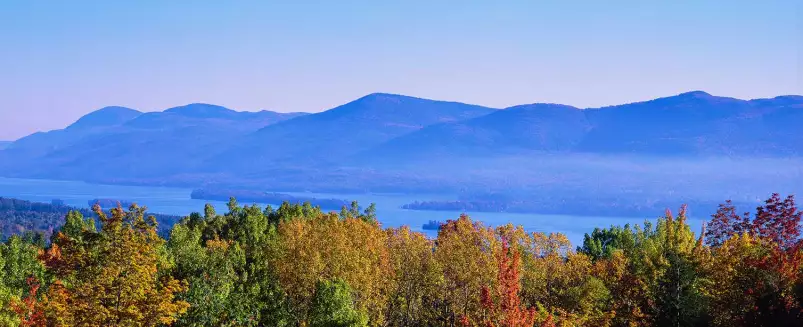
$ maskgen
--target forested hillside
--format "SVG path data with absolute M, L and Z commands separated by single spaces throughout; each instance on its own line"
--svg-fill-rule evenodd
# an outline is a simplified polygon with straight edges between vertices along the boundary
M 278 208 L 242 206 L 232 199 L 223 214 L 210 205 L 186 217 L 172 229 L 168 239 L 157 236 L 154 219 L 146 218 L 142 208 L 113 209 L 108 213 L 94 207 L 98 222 L 71 211 L 50 244 L 15 235 L 0 246 L 0 324 L 7 326 L 565 326 L 800 326 L 803 319 L 803 241 L 801 237 L 801 214 L 793 198 L 774 194 L 750 214 L 726 201 L 711 218 L 704 231 L 696 232 L 686 222 L 686 208 L 637 226 L 611 226 L 590 231 L 581 245 L 574 248 L 562 234 L 526 233 L 521 227 L 509 225 L 492 228 L 464 216 L 443 223 L 435 240 L 403 228 L 382 228 L 371 208 L 361 213 L 356 205 L 330 214 L 310 205 L 284 204 Z
M 87 217 L 93 217 L 94 215 L 91 210 L 84 208 L 77 208 L 66 206 L 58 200 L 54 200 L 53 203 L 47 203 L 33 202 L 10 198 L 6 198 L 0 197 L 0 237 L 5 240 L 10 236 L 16 234 L 22 234 L 28 232 L 37 233 L 41 233 L 48 237 L 60 226 L 64 223 L 64 218 L 69 212 L 73 211 L 78 212 Z M 182 217 L 160 214 L 153 214 L 157 221 L 162 227 L 158 230 L 161 234 L 167 236 L 169 229 Z M 105 206 L 108 208 L 114 207 L 112 206 Z

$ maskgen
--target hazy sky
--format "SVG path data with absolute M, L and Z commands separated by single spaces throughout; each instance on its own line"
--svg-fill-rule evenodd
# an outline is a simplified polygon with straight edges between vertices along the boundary
M 0 140 L 15 139 L 32 132 L 63 127 L 84 114 L 104 106 L 119 105 L 150 111 L 195 102 L 209 102 L 240 110 L 321 111 L 373 92 L 387 92 L 500 107 L 533 102 L 553 102 L 585 107 L 637 101 L 698 89 L 714 94 L 746 98 L 803 93 L 803 15 L 799 0 L 771 1 L 575 1 L 263 1 L 62 1 L 6 0 L 0 4 Z

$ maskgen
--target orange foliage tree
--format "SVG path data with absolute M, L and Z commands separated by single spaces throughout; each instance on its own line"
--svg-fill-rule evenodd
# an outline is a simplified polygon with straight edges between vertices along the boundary
M 12 310 L 16 313 L 19 318 L 21 327 L 42 327 L 46 326 L 46 322 L 43 310 L 42 305 L 37 299 L 37 293 L 40 287 L 39 283 L 34 277 L 29 277 L 26 281 L 29 287 L 27 296 L 21 301 L 13 301 L 10 303 Z
M 466 323 L 475 324 L 482 321 L 483 305 L 480 300 L 483 286 L 494 290 L 496 286 L 497 266 L 494 256 L 497 241 L 492 230 L 477 222 L 472 222 L 468 216 L 462 215 L 458 220 L 450 220 L 441 227 L 436 241 L 435 258 L 442 270 L 444 282 L 441 287 L 437 307 L 439 319 L 445 324 Z
M 484 307 L 487 311 L 483 324 L 488 327 L 530 327 L 534 325 L 536 316 L 536 312 L 535 308 L 526 308 L 521 304 L 520 290 L 521 276 L 520 278 L 521 267 L 521 259 L 519 250 L 514 247 L 509 246 L 509 241 L 503 238 L 501 249 L 497 257 L 498 265 L 497 290 L 496 299 L 492 296 L 491 291 L 487 286 L 483 286 L 481 294 L 481 301 Z
M 96 205 L 93 209 L 101 224 L 101 230 L 97 232 L 90 228 L 84 228 L 62 232 L 55 237 L 52 247 L 42 256 L 47 266 L 55 275 L 57 282 L 50 288 L 45 310 L 49 321 L 61 321 L 64 325 L 91 326 L 147 326 L 168 325 L 175 321 L 176 317 L 187 310 L 188 306 L 186 302 L 175 300 L 175 293 L 186 291 L 186 284 L 166 276 L 160 276 L 159 267 L 167 263 L 159 255 L 165 241 L 156 234 L 156 223 L 152 216 L 146 220 L 144 216 L 145 208 L 132 206 L 128 212 L 119 207 L 111 210 L 110 217 Z

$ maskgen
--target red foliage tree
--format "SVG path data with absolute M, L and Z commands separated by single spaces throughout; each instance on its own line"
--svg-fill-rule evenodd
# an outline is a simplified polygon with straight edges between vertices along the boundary
M 789 249 L 798 247 L 800 242 L 800 224 L 802 212 L 798 210 L 795 204 L 794 196 L 790 195 L 783 200 L 778 193 L 774 193 L 763 205 L 758 207 L 752 225 L 753 233 L 763 238 L 771 240 L 777 243 L 784 249 Z
M 719 246 L 733 235 L 739 235 L 750 230 L 750 215 L 747 211 L 741 216 L 736 213 L 736 209 L 731 200 L 727 200 L 724 204 L 720 204 L 716 213 L 712 215 L 712 219 L 707 224 L 705 232 L 705 237 L 707 245 L 712 246 Z
M 749 233 L 753 236 L 772 241 L 779 245 L 786 250 L 799 249 L 801 242 L 801 228 L 800 224 L 802 213 L 796 206 L 794 196 L 790 195 L 783 199 L 778 193 L 774 193 L 763 205 L 756 208 L 756 212 L 752 221 L 749 213 L 745 213 L 741 216 L 736 213 L 736 209 L 729 200 L 722 204 L 707 224 L 705 235 L 708 246 L 718 246 L 734 235 L 740 235 L 744 233 Z
M 793 195 L 783 198 L 776 192 L 757 209 L 752 221 L 748 213 L 739 217 L 730 201 L 722 205 L 707 225 L 706 242 L 713 247 L 727 246 L 725 242 L 739 242 L 731 237 L 735 235 L 748 234 L 756 243 L 750 249 L 755 252 L 745 254 L 740 263 L 740 284 L 746 287 L 743 298 L 735 299 L 719 299 L 722 303 L 738 302 L 746 299 L 752 306 L 751 310 L 742 313 L 738 321 L 746 325 L 773 326 L 785 326 L 803 319 L 803 306 L 794 294 L 796 288 L 803 287 L 803 272 L 800 268 L 803 258 L 800 223 L 803 212 L 798 210 Z
M 486 287 L 483 287 L 481 295 L 481 302 L 488 312 L 488 315 L 483 324 L 489 327 L 520 327 L 525 326 L 529 327 L 534 325 L 536 316 L 536 312 L 534 308 L 527 309 L 522 306 L 519 294 L 520 290 L 520 270 L 521 260 L 519 251 L 510 247 L 507 240 L 503 240 L 501 252 L 498 258 L 499 267 L 498 271 L 497 302 L 492 298 L 490 290 Z
M 36 296 L 40 286 L 37 280 L 33 277 L 29 277 L 26 281 L 29 287 L 29 294 L 21 301 L 12 301 L 11 306 L 12 310 L 16 313 L 20 320 L 20 327 L 42 327 L 46 326 L 46 320 L 40 304 L 37 300 Z

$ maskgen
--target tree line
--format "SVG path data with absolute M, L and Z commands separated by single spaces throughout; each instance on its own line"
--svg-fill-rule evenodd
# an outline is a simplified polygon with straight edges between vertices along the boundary
M 79 208 L 65 205 L 63 200 L 55 199 L 49 203 L 35 202 L 11 198 L 0 197 L 0 239 L 5 240 L 14 235 L 29 234 L 43 234 L 46 239 L 64 223 L 65 216 L 72 211 L 79 211 L 82 215 L 96 217 L 91 209 Z M 183 217 L 163 214 L 153 214 L 159 225 L 170 227 Z M 119 204 L 128 207 L 130 203 L 107 199 L 93 199 L 88 202 L 90 206 L 99 203 L 102 207 L 110 208 Z M 166 238 L 169 234 L 169 229 L 161 228 L 158 233 Z M 34 235 L 28 237 L 42 237 Z
M 434 239 L 406 228 L 384 228 L 378 223 L 373 205 L 362 211 L 356 203 L 337 212 L 325 212 L 315 206 L 284 203 L 279 208 L 240 205 L 232 198 L 225 213 L 219 214 L 211 204 L 179 221 L 164 239 L 156 233 L 157 221 L 136 205 L 104 211 L 98 205 L 93 208 L 97 220 L 74 210 L 66 215 L 63 226 L 46 242 L 41 238 L 12 236 L 0 246 L 0 325 L 9 326 L 618 326 L 800 326 L 803 319 L 803 242 L 801 238 L 801 215 L 792 196 L 773 195 L 752 213 L 741 213 L 729 202 L 722 204 L 699 234 L 686 223 L 686 207 L 640 225 L 597 229 L 586 235 L 582 245 L 574 248 L 563 234 L 527 233 L 519 226 L 508 225 L 491 228 L 464 215 L 444 223 Z

